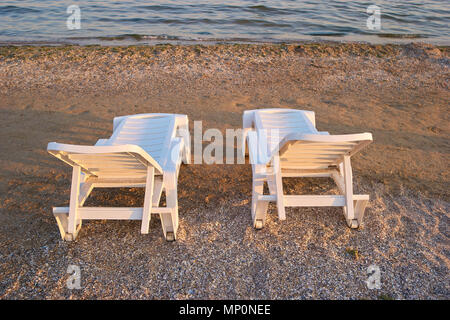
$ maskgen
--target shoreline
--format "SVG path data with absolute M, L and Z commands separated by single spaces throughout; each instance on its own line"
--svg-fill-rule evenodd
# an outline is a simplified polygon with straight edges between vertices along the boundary
M 203 45 L 207 46 L 216 45 L 292 45 L 317 44 L 334 45 L 344 44 L 371 45 L 375 46 L 380 45 L 384 46 L 395 45 L 423 44 L 435 46 L 439 48 L 446 48 L 450 47 L 448 40 L 433 40 L 432 38 L 398 37 L 392 37 L 388 35 L 384 37 L 369 38 L 361 37 L 348 37 L 339 38 L 335 37 L 325 38 L 319 38 L 313 37 L 295 40 L 263 40 L 241 39 L 167 39 L 163 38 L 141 39 L 137 39 L 133 36 L 124 36 L 91 38 L 70 38 L 62 40 L 30 40 L 16 41 L 0 40 L 0 47 L 16 46 L 21 47 L 33 46 L 38 47 L 53 47 L 76 46 L 84 47 L 97 46 L 106 47 L 151 46 L 165 45 L 182 46 L 190 46 Z

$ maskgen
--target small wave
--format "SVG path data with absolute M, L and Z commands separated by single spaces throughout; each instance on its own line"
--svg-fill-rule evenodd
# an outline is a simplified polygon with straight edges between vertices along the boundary
M 160 5 L 142 5 L 135 8 L 140 9 L 142 9 L 152 11 L 186 11 L 186 8 L 182 6 L 178 6 Z
M 253 6 L 249 6 L 249 8 L 254 9 L 261 11 L 276 11 L 272 8 L 268 7 L 264 5 L 255 5 Z
M 222 20 L 213 20 L 206 18 L 200 18 L 196 19 L 192 18 L 177 19 L 157 18 L 111 18 L 105 17 L 107 18 L 99 18 L 98 21 L 103 22 L 113 22 L 119 24 L 134 24 L 138 25 L 139 23 L 154 24 L 177 25 L 191 25 L 200 23 L 207 24 L 222 24 L 225 22 Z
M 111 41 L 115 40 L 119 40 L 132 39 L 138 41 L 143 40 L 144 38 L 144 36 L 139 34 L 125 34 L 123 35 L 114 36 L 106 37 L 98 37 L 98 39 L 103 40 Z
M 380 33 L 382 34 L 378 34 L 378 37 L 384 38 L 388 38 L 405 39 L 414 39 L 423 38 L 427 38 L 427 36 L 426 35 L 418 34 L 403 34 L 385 33 Z
M 0 6 L 0 15 L 4 14 L 15 13 L 23 13 L 21 14 L 31 13 L 40 12 L 40 10 L 32 8 L 25 7 L 21 7 L 10 5 L 6 5 L 8 6 Z
M 292 10 L 285 9 L 270 7 L 268 7 L 264 5 L 253 5 L 253 6 L 246 7 L 250 10 L 249 11 L 275 14 L 291 14 L 296 13 Z
M 277 28 L 286 28 L 293 27 L 289 24 L 285 23 L 278 23 L 265 20 L 251 19 L 236 19 L 231 21 L 231 23 L 239 25 L 252 26 L 274 27 Z
M 129 22 L 134 23 L 147 22 L 147 23 L 152 21 L 151 19 L 141 18 L 109 18 L 105 17 L 107 18 L 99 18 L 98 21 L 103 22 L 108 22 L 125 23 Z
M 120 35 L 105 36 L 95 37 L 71 37 L 67 39 L 72 40 L 90 40 L 113 41 L 118 41 L 131 40 L 135 41 L 154 40 L 180 40 L 180 38 L 176 36 L 164 35 L 152 35 L 132 34 L 124 34 Z
M 341 32 L 310 32 L 312 33 L 308 33 L 308 35 L 315 36 L 324 36 L 341 37 L 347 35 L 347 33 Z

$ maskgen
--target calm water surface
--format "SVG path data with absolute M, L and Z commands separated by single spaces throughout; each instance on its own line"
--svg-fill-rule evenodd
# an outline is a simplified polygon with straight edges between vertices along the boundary
M 166 1 L 52 1 L 48 0 L 30 1 L 0 1 L 0 42 L 72 42 L 85 43 L 120 42 L 203 41 L 285 42 L 307 40 L 357 40 L 375 42 L 421 41 L 449 45 L 450 0 L 407 1 L 290 1 L 284 0 L 262 1 L 206 1 L 202 0 Z M 369 5 L 378 5 L 381 9 L 381 30 L 373 31 L 368 29 L 366 22 L 369 15 L 366 10 Z M 68 16 L 67 7 L 72 4 L 77 4 L 81 11 L 81 30 L 68 30 L 66 23 Z

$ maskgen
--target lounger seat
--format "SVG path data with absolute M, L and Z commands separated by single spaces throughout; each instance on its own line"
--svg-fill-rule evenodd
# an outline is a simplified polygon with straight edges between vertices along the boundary
M 81 227 L 83 220 L 100 219 L 131 220 L 142 220 L 141 227 L 141 233 L 148 233 L 151 214 L 159 214 L 164 234 L 167 240 L 175 240 L 178 226 L 177 182 L 180 166 L 182 161 L 190 163 L 190 142 L 187 116 L 171 114 L 140 114 L 128 116 L 114 118 L 113 133 L 109 139 L 99 139 L 94 146 L 87 146 L 64 144 L 53 142 L 49 143 L 47 149 L 49 153 L 73 167 L 70 201 L 69 207 L 55 207 L 53 210 L 62 238 L 69 241 L 75 239 Z M 94 187 L 145 187 L 144 207 L 139 208 L 95 207 L 82 207 Z M 164 208 L 159 206 L 161 195 L 164 190 L 167 204 Z

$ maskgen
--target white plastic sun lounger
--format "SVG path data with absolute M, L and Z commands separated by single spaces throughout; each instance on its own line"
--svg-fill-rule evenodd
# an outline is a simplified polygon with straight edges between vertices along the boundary
M 188 119 L 186 115 L 164 114 L 155 113 L 118 117 L 114 119 L 113 135 L 108 139 L 101 139 L 93 146 L 87 146 L 63 144 L 53 142 L 49 143 L 47 149 L 50 153 L 73 167 L 70 201 L 69 207 L 54 207 L 53 210 L 62 238 L 69 241 L 75 239 L 81 227 L 83 220 L 98 219 L 133 220 L 142 220 L 141 233 L 148 233 L 151 214 L 159 214 L 165 238 L 169 241 L 175 241 L 178 225 L 177 180 L 182 159 L 186 163 L 190 163 L 190 141 L 188 127 Z M 144 207 L 82 207 L 94 187 L 106 188 L 111 187 L 145 187 Z M 164 189 L 166 196 L 166 207 L 159 206 L 161 195 Z
M 245 111 L 243 117 L 243 125 L 244 131 L 248 145 L 248 151 L 253 173 L 252 200 L 251 210 L 254 228 L 260 229 L 264 226 L 268 205 L 271 201 L 276 202 L 279 220 L 286 220 L 285 207 L 336 206 L 343 208 L 345 218 L 349 227 L 356 228 L 360 226 L 370 195 L 353 195 L 352 173 L 350 157 L 373 141 L 371 133 L 340 135 L 331 135 L 326 132 L 319 132 L 315 127 L 315 112 L 289 109 L 261 109 Z M 341 195 L 285 195 L 283 192 L 282 177 L 331 177 L 336 183 Z M 268 186 L 270 194 L 264 195 L 263 190 L 265 181 Z

